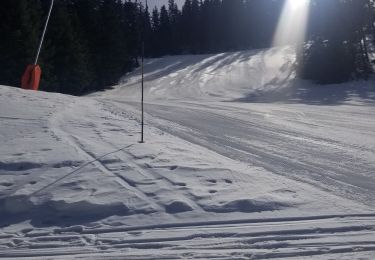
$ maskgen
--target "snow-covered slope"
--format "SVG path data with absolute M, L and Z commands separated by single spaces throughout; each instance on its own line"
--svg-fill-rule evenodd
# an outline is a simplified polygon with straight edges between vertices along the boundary
M 341 104 L 350 102 L 354 103 L 373 102 L 375 95 L 372 81 L 352 82 L 341 84 L 325 86 L 319 86 L 306 81 L 296 80 L 296 57 L 294 49 L 290 47 L 278 47 L 270 49 L 203 55 L 190 55 L 174 56 L 145 60 L 145 96 L 147 101 L 168 100 L 182 100 L 233 101 L 259 103 L 297 103 L 322 105 L 330 105 Z M 129 100 L 140 100 L 141 69 L 139 69 L 123 77 L 116 89 L 99 95 L 112 99 Z
M 139 143 L 139 89 L 139 71 L 124 77 L 122 84 L 111 91 L 80 98 L 48 93 L 38 93 L 0 86 L 0 257 L 40 257 L 101 259 L 105 256 L 111 259 L 178 259 L 182 257 L 195 259 L 259 259 L 312 256 L 322 259 L 372 259 L 375 249 L 375 205 L 372 199 L 375 195 L 375 149 L 373 92 L 364 87 L 365 96 L 347 84 L 341 97 L 335 86 L 329 89 L 319 89 L 319 95 L 306 95 L 307 84 L 299 85 L 294 79 L 293 54 L 289 48 L 211 55 L 169 57 L 146 61 L 146 144 Z M 324 90 L 328 99 L 321 99 Z
M 197 55 L 175 56 L 146 60 L 145 65 L 146 96 L 150 99 L 197 99 L 212 98 L 228 100 L 246 97 L 247 95 L 267 91 L 272 91 L 286 87 L 291 85 L 295 76 L 294 70 L 295 56 L 293 49 L 289 48 L 236 52 L 207 55 Z M 111 93 L 125 97 L 139 97 L 140 69 L 126 76 L 121 82 L 119 88 Z

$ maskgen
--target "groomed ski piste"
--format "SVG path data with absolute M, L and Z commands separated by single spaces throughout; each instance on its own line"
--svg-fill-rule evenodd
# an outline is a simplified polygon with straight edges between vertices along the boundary
M 145 144 L 140 144 L 140 69 L 126 75 L 115 89 L 82 97 L 28 91 L 4 86 L 0 86 L 0 258 L 37 259 L 317 259 L 375 259 L 375 94 L 374 81 L 363 81 L 327 86 L 319 86 L 295 78 L 295 56 L 291 48 L 270 49 L 208 55 L 176 56 L 147 60 L 145 67 Z

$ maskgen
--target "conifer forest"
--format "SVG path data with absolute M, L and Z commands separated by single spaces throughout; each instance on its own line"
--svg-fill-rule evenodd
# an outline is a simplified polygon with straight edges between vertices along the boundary
M 201 54 L 227 52 L 241 50 L 267 48 L 271 46 L 274 34 L 285 0 L 186 0 L 182 8 L 178 7 L 174 0 L 169 0 L 169 4 L 160 8 L 147 6 L 143 2 L 114 0 L 57 0 L 50 23 L 40 60 L 43 70 L 41 89 L 46 91 L 77 95 L 103 90 L 117 83 L 122 76 L 139 66 L 143 46 L 145 57 L 159 57 L 167 55 Z M 310 4 L 310 19 L 305 42 L 300 46 L 303 50 L 297 64 L 300 77 L 322 84 L 342 82 L 360 78 L 367 78 L 371 72 L 371 61 L 367 54 L 368 43 L 374 39 L 375 30 L 374 25 L 375 10 L 373 0 L 313 0 Z M 2 0 L 0 4 L 1 19 L 0 30 L 2 37 L 0 44 L 1 69 L 0 84 L 17 86 L 25 65 L 33 61 L 50 2 L 49 0 Z

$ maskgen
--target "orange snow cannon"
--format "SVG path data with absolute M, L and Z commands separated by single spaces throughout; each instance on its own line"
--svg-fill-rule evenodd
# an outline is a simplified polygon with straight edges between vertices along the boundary
M 39 88 L 40 81 L 41 77 L 41 73 L 42 73 L 41 69 L 39 65 L 28 65 L 22 77 L 21 81 L 21 85 L 22 89 L 31 90 L 35 90 L 36 92 Z

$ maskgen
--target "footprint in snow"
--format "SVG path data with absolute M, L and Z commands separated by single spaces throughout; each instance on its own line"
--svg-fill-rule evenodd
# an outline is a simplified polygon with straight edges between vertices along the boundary
M 117 129 L 113 128 L 115 129 L 109 129 L 110 132 L 120 132 L 123 130 L 121 129 Z
M 21 156 L 25 154 L 23 153 L 17 153 L 13 154 L 13 156 Z
M 4 183 L 0 183 L 0 186 L 9 187 L 13 186 L 15 184 L 7 182 L 2 182 Z

